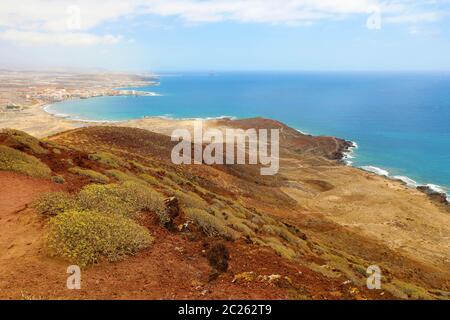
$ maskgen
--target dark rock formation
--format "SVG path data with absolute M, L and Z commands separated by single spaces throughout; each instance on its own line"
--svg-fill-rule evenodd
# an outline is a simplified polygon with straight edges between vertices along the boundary
M 447 200 L 447 196 L 445 193 L 441 193 L 434 190 L 428 186 L 418 186 L 417 189 L 422 192 L 428 195 L 430 199 L 439 203 L 446 204 L 448 205 L 449 203 Z

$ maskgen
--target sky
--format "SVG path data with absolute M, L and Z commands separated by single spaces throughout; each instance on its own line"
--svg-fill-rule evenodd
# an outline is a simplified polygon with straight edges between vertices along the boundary
M 407 71 L 450 71 L 450 0 L 214 0 L 0 0 L 0 68 L 43 69 L 98 69 L 116 71 L 149 72 L 174 71 Z

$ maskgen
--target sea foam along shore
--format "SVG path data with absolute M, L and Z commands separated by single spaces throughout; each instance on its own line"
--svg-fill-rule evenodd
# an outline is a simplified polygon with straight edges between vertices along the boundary
M 375 166 L 361 166 L 360 169 L 394 180 L 399 180 L 406 184 L 409 187 L 415 189 L 419 187 L 425 187 L 433 192 L 446 195 L 447 202 L 450 203 L 450 190 L 446 190 L 442 187 L 434 184 L 421 184 L 410 178 L 406 176 L 397 175 L 393 176 L 390 175 L 389 171 Z M 358 149 L 358 143 L 351 141 L 352 146 L 348 148 L 348 151 L 344 153 L 343 160 L 347 165 L 352 166 L 354 162 L 351 160 L 355 158 L 355 150 Z
M 425 187 L 434 192 L 437 193 L 446 195 L 447 202 L 450 203 L 450 192 L 445 190 L 443 187 L 433 184 L 420 184 L 414 180 L 408 177 L 404 176 L 394 175 L 396 176 L 391 176 L 387 170 L 383 169 L 373 166 L 361 166 L 360 169 L 380 175 L 393 180 L 399 180 L 405 183 L 407 186 L 415 189 L 419 187 Z
M 356 142 L 352 141 L 350 141 L 351 145 L 347 150 L 347 152 L 344 152 L 343 161 L 349 166 L 353 164 L 353 162 L 354 161 L 350 160 L 355 158 L 355 156 L 354 154 L 356 149 L 358 149 L 358 145 Z
M 49 114 L 55 117 L 69 120 L 78 122 L 95 123 L 118 123 L 122 121 L 106 120 L 97 120 L 83 119 L 76 116 L 74 116 L 66 114 L 53 112 L 53 111 L 49 109 L 54 105 L 52 104 L 47 104 L 43 106 L 42 105 L 42 109 Z

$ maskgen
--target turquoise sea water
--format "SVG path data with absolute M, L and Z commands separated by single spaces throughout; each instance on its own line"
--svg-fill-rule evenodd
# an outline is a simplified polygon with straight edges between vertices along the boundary
M 433 184 L 441 186 L 448 192 L 450 187 L 450 74 L 388 73 L 220 73 L 212 75 L 205 72 L 173 75 L 161 75 L 159 86 L 134 89 L 155 92 L 161 96 L 130 97 L 104 97 L 81 100 L 72 100 L 47 107 L 48 112 L 86 120 L 122 120 L 154 116 L 165 116 L 177 118 L 200 118 L 230 116 L 239 118 L 261 116 L 276 119 L 302 131 L 316 135 L 332 135 L 357 142 L 359 147 L 354 153 L 353 166 L 373 166 L 388 171 L 391 176 L 406 176 L 422 184 Z

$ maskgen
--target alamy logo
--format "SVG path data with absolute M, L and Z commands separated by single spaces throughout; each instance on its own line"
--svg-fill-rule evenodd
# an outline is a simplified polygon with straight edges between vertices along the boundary
M 262 166 L 260 170 L 261 175 L 274 175 L 278 173 L 279 169 L 279 129 L 270 129 L 270 138 L 268 129 L 224 129 L 224 131 L 217 129 L 209 129 L 204 131 L 202 121 L 195 121 L 193 132 L 193 138 L 189 129 L 178 129 L 174 130 L 171 136 L 172 141 L 180 141 L 172 150 L 171 157 L 173 164 L 225 164 L 229 165 L 234 164 L 250 164 L 254 165 L 259 164 Z
M 379 266 L 375 265 L 372 265 L 367 268 L 366 272 L 369 276 L 366 281 L 367 287 L 370 290 L 377 289 L 381 289 L 381 270 Z
M 78 6 L 72 5 L 74 6 L 69 6 L 67 9 L 67 15 L 66 26 L 68 30 L 80 30 L 81 28 L 81 8 Z
M 72 265 L 67 268 L 67 274 L 68 272 L 69 276 L 67 279 L 66 286 L 67 284 L 67 289 L 72 290 L 80 290 L 81 288 L 81 271 L 79 266 L 75 265 Z
M 373 6 L 368 9 L 368 10 L 371 15 L 368 18 L 366 22 L 366 27 L 370 30 L 380 30 L 382 26 L 381 23 L 381 10 L 379 6 Z

